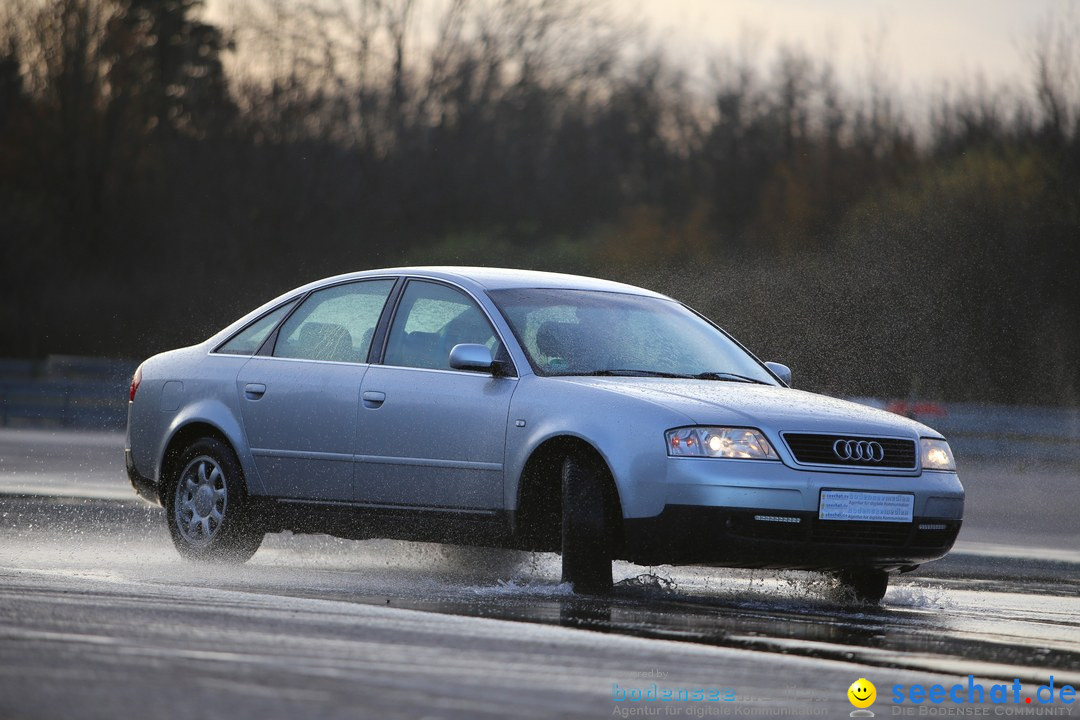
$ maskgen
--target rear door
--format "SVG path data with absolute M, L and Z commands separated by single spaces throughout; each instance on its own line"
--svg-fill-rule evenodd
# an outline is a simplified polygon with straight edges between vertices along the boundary
M 356 483 L 358 498 L 365 503 L 395 506 L 458 509 L 493 510 L 503 506 L 503 466 L 510 399 L 517 385 L 516 377 L 495 377 L 489 372 L 468 372 L 450 369 L 448 361 L 450 350 L 459 343 L 486 344 L 497 358 L 504 355 L 500 339 L 478 303 L 459 288 L 433 281 L 410 279 L 404 288 L 387 335 L 384 363 L 371 366 L 363 380 L 357 453 Z
M 313 291 L 281 325 L 271 355 L 256 355 L 241 369 L 237 381 L 242 417 L 255 463 L 267 492 L 275 497 L 310 500 L 353 501 L 353 445 L 357 431 L 357 415 L 361 385 L 368 368 L 368 356 L 374 332 L 396 279 L 359 280 Z

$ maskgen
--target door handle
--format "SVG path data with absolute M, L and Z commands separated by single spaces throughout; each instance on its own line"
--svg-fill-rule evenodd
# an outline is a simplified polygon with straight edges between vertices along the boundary
M 362 395 L 362 400 L 364 407 L 375 409 L 381 406 L 386 398 L 385 392 L 375 391 L 365 391 Z
M 252 400 L 258 400 L 266 393 L 266 385 L 259 383 L 247 383 L 244 388 L 244 394 L 247 399 Z

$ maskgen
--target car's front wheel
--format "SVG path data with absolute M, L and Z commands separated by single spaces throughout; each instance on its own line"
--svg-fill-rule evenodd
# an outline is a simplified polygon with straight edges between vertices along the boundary
M 606 491 L 607 471 L 599 459 L 583 455 L 573 455 L 565 459 L 562 470 L 562 516 L 561 535 L 562 557 L 562 581 L 572 583 L 575 592 L 590 594 L 607 592 L 612 588 L 611 525 L 611 501 Z
M 877 603 L 881 601 L 887 590 L 889 578 L 887 571 L 871 568 L 853 568 L 838 572 L 838 577 L 843 587 L 860 602 Z
M 173 471 L 168 490 L 165 494 L 167 522 L 174 544 L 182 556 L 190 559 L 241 563 L 250 558 L 258 549 L 264 534 L 251 511 L 242 470 L 235 454 L 229 446 L 216 438 L 203 438 L 188 447 L 172 465 Z

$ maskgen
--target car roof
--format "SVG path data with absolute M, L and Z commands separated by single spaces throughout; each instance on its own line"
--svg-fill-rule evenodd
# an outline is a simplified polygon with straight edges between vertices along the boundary
M 629 294 L 667 299 L 672 299 L 666 296 L 643 288 L 616 282 L 576 275 L 512 269 L 479 267 L 431 266 L 427 267 L 404 267 L 377 269 L 348 273 L 320 279 L 290 290 L 267 302 L 236 320 L 206 340 L 205 344 L 216 345 L 252 321 L 287 300 L 294 300 L 304 293 L 333 284 L 368 278 L 399 276 L 423 277 L 451 282 L 467 288 L 474 292 L 487 290 L 545 288 L 585 290 Z
M 409 275 L 460 282 L 467 281 L 486 290 L 541 288 L 575 289 L 622 293 L 666 298 L 667 296 L 639 287 L 607 280 L 569 274 L 501 268 L 445 266 L 427 266 L 423 267 L 401 267 L 364 271 L 340 276 L 332 279 L 337 280 L 383 275 Z M 312 284 L 321 285 L 330 278 Z

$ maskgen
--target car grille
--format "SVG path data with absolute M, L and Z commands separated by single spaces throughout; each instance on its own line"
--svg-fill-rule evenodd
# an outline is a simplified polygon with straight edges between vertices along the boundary
M 913 538 L 912 545 L 919 547 L 938 547 L 950 545 L 955 541 L 959 531 L 958 525 L 953 522 L 940 523 L 945 526 L 939 529 L 919 529 Z
M 902 469 L 913 470 L 916 466 L 916 443 L 912 440 L 889 438 L 850 436 L 831 434 L 814 434 L 784 433 L 783 438 L 796 461 L 803 464 L 814 464 L 847 467 L 856 467 Z M 879 461 L 860 459 L 844 460 L 837 456 L 833 448 L 838 440 L 866 441 L 879 443 L 884 451 L 884 458 Z
M 766 522 L 756 520 L 757 512 L 732 513 L 727 521 L 729 532 L 736 536 L 764 540 L 773 540 L 805 543 L 848 544 L 899 547 L 936 548 L 949 546 L 955 541 L 959 528 L 959 522 L 951 520 L 935 520 L 904 523 L 861 521 L 843 521 L 823 520 L 803 514 L 791 514 L 780 512 L 783 516 L 800 517 L 801 522 Z
M 867 522 L 851 521 L 819 521 L 813 525 L 813 541 L 828 543 L 852 543 L 889 546 L 903 546 L 912 532 L 912 523 Z

